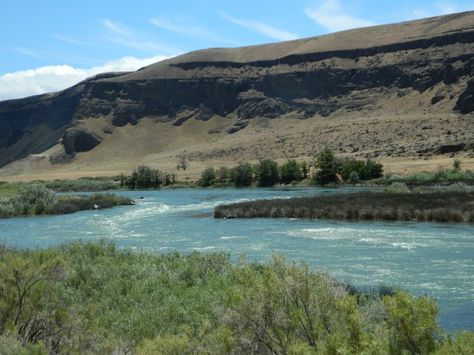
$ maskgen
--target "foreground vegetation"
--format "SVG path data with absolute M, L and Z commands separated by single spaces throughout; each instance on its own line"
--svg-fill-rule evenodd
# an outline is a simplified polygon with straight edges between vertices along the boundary
M 77 212 L 83 210 L 87 210 L 107 208 L 120 205 L 129 205 L 134 202 L 129 198 L 107 193 L 95 193 L 91 195 L 58 195 L 52 190 L 40 185 L 31 184 L 21 188 L 14 194 L 8 197 L 0 197 L 0 218 L 4 218 L 20 216 L 45 215 L 54 214 L 65 214 Z
M 186 255 L 176 253 L 162 254 L 138 253 L 117 249 L 112 244 L 71 244 L 46 250 L 28 251 L 0 248 L 0 352 L 7 354 L 87 353 L 146 354 L 355 354 L 453 354 L 464 348 L 465 354 L 474 352 L 474 334 L 466 332 L 450 337 L 445 336 L 436 323 L 437 307 L 434 301 L 426 296 L 414 297 L 404 292 L 385 288 L 364 292 L 337 282 L 327 275 L 309 270 L 307 266 L 286 262 L 277 256 L 267 264 L 254 264 L 243 261 L 236 265 L 232 264 L 227 255 L 194 253 Z
M 453 189 L 446 191 L 435 191 L 428 193 L 400 192 L 395 191 L 348 193 L 315 196 L 303 198 L 277 199 L 244 202 L 227 205 L 217 206 L 214 211 L 214 217 L 219 218 L 253 218 L 257 217 L 312 218 L 353 220 L 388 220 L 423 221 L 474 223 L 474 192 L 457 191 Z

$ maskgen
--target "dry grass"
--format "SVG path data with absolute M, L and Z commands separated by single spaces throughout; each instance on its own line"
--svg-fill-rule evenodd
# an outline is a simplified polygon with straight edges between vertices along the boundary
M 336 194 L 328 196 L 316 196 L 304 198 L 281 199 L 253 201 L 215 207 L 214 214 L 215 218 L 308 218 L 350 220 L 388 220 L 474 223 L 474 192 L 436 192 L 423 194 L 419 193 L 362 192 L 350 194 Z

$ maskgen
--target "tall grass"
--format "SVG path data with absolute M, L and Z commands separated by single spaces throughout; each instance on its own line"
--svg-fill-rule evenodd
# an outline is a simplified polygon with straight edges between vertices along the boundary
M 382 178 L 371 180 L 371 183 L 389 185 L 394 182 L 401 182 L 413 185 L 445 184 L 449 184 L 455 182 L 463 182 L 471 184 L 474 184 L 474 172 L 470 170 L 450 169 L 439 169 L 438 171 L 432 172 L 420 172 L 408 175 L 397 175 L 387 174 Z
M 19 216 L 25 216 L 49 214 L 60 214 L 71 213 L 83 210 L 98 209 L 107 208 L 119 205 L 129 205 L 134 202 L 129 198 L 107 193 L 97 193 L 87 196 L 83 195 L 81 196 L 67 195 L 57 196 L 53 190 L 49 189 L 42 185 L 28 185 L 19 190 L 19 192 L 11 197 L 0 199 L 0 218 L 5 218 Z
M 368 192 L 299 198 L 253 201 L 217 206 L 214 211 L 214 217 L 219 218 L 313 218 L 351 220 L 394 220 L 474 223 L 474 192 L 445 191 L 447 192 L 415 193 Z

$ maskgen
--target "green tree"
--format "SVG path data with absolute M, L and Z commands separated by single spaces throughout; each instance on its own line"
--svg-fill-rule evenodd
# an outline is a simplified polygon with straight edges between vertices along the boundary
M 255 171 L 257 185 L 261 187 L 271 187 L 279 182 L 279 173 L 278 164 L 274 161 L 270 159 L 262 159 L 257 165 Z
M 232 180 L 231 177 L 231 169 L 230 169 L 226 167 L 220 167 L 216 172 L 216 182 L 221 185 L 227 185 Z
M 244 187 L 251 186 L 253 182 L 253 168 L 251 164 L 249 163 L 240 163 L 237 167 L 233 168 L 233 181 L 235 186 L 238 187 Z
M 336 159 L 333 153 L 328 149 L 324 149 L 316 158 L 315 166 L 319 169 L 316 173 L 314 177 L 315 182 L 320 185 L 326 185 L 337 181 L 336 175 L 339 171 L 341 166 L 340 162 Z
M 158 169 L 154 169 L 145 165 L 141 165 L 134 169 L 130 177 L 125 181 L 126 186 L 131 189 L 158 188 L 163 185 L 168 185 L 174 183 L 175 179 L 175 175 L 163 172 Z
M 288 161 L 280 166 L 280 179 L 281 183 L 286 184 L 290 184 L 293 182 L 298 182 L 302 180 L 302 173 L 300 165 L 296 160 L 288 160 Z
M 212 167 L 208 167 L 202 171 L 201 176 L 197 183 L 199 186 L 204 187 L 208 187 L 214 185 L 214 184 L 216 180 L 216 173 L 214 168 Z

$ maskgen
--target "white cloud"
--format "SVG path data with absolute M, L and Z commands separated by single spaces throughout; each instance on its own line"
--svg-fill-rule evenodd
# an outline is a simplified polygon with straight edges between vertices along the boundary
M 148 39 L 146 35 L 138 33 L 123 25 L 115 22 L 109 19 L 100 19 L 102 26 L 110 33 L 105 39 L 110 42 L 122 46 L 139 50 L 145 52 L 154 53 L 158 52 L 165 53 L 175 53 L 179 51 L 176 48 Z
M 173 18 L 159 17 L 151 19 L 150 23 L 157 27 L 173 32 L 195 37 L 207 40 L 230 44 L 237 44 L 235 41 L 229 40 L 213 32 L 208 29 L 197 24 L 195 22 L 192 18 L 179 16 Z
M 50 92 L 62 90 L 75 84 L 91 76 L 101 73 L 108 72 L 133 71 L 143 67 L 168 58 L 165 56 L 155 56 L 147 58 L 125 57 L 116 60 L 108 61 L 102 65 L 89 68 L 76 68 L 69 65 L 63 65 L 45 66 L 34 69 L 20 71 L 4 74 L 0 76 L 0 100 L 12 99 Z
M 340 0 L 323 0 L 319 6 L 315 8 L 306 8 L 304 13 L 319 25 L 328 31 L 333 32 L 362 27 L 366 27 L 374 25 L 372 22 L 361 18 L 354 17 L 347 13 L 341 5 Z
M 298 38 L 296 34 L 275 28 L 264 23 L 255 20 L 239 19 L 231 16 L 225 13 L 220 13 L 220 16 L 227 21 L 247 29 L 264 35 L 271 38 L 279 40 L 292 40 Z

